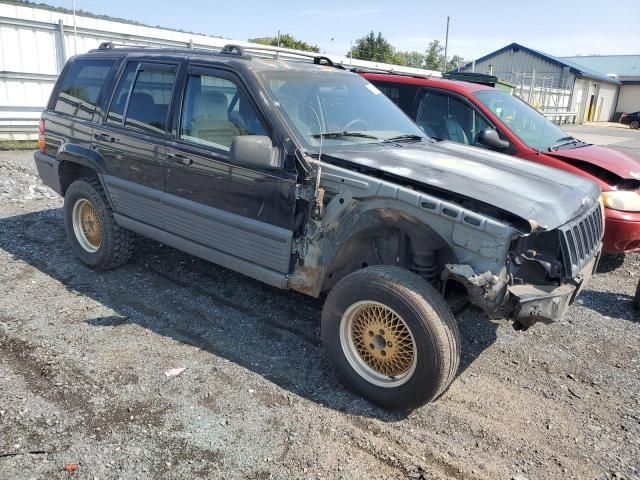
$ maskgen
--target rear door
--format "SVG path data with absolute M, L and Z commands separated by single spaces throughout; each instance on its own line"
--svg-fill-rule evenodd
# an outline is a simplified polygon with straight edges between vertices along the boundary
M 167 180 L 167 195 L 165 201 L 166 228 L 169 232 L 220 253 L 215 262 L 251 274 L 247 269 L 253 266 L 283 275 L 289 272 L 294 221 L 296 174 L 282 169 L 260 169 L 232 163 L 229 154 L 231 142 L 238 135 L 265 135 L 276 141 L 267 122 L 240 79 L 230 71 L 193 66 L 188 70 L 181 102 L 177 137 L 168 149 L 169 165 Z
M 125 65 L 114 93 L 104 122 L 93 131 L 93 147 L 105 160 L 109 173 L 103 177 L 116 213 L 158 228 L 163 228 L 162 200 L 165 190 L 165 177 L 167 164 L 166 147 L 169 136 L 167 132 L 179 63 L 171 63 L 131 60 Z

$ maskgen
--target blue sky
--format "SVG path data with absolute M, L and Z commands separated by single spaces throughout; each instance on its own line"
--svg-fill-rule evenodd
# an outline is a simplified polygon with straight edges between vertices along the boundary
M 130 19 L 151 25 L 157 25 L 242 40 L 252 37 L 274 35 L 279 30 L 319 46 L 326 53 L 346 54 L 351 43 L 371 30 L 380 31 L 398 49 L 423 51 L 431 39 L 444 40 L 446 17 L 451 16 L 449 54 L 459 54 L 468 59 L 476 58 L 514 41 L 554 55 L 601 54 L 640 54 L 640 0 L 616 0 L 610 3 L 599 0 L 532 0 L 528 1 L 500 0 L 452 0 L 448 1 L 408 0 L 391 2 L 330 0 L 311 2 L 288 0 L 271 2 L 251 0 L 232 1 L 200 0 L 182 0 L 178 2 L 168 2 L 141 0 L 76 0 L 78 9 Z M 51 5 L 70 8 L 72 0 L 40 0 Z

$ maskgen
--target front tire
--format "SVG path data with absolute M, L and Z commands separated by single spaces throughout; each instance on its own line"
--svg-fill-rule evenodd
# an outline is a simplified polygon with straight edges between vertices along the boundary
M 634 301 L 634 305 L 636 309 L 640 310 L 640 280 L 639 282 L 636 289 L 635 297 Z
M 119 226 L 115 222 L 112 211 L 100 182 L 97 178 L 84 178 L 73 182 L 68 188 L 65 194 L 64 211 L 65 229 L 75 255 L 85 264 L 97 270 L 109 270 L 122 265 L 128 261 L 133 253 L 135 245 L 135 237 L 133 233 Z
M 333 364 L 346 383 L 369 400 L 386 408 L 397 410 L 411 409 L 433 400 L 445 391 L 457 373 L 460 357 L 459 349 L 460 341 L 456 322 L 443 297 L 427 282 L 416 274 L 395 266 L 374 266 L 357 271 L 341 279 L 330 292 L 323 309 L 321 331 L 323 342 Z
M 640 122 L 638 121 L 631 121 L 629 125 L 631 129 L 636 129 L 640 128 Z

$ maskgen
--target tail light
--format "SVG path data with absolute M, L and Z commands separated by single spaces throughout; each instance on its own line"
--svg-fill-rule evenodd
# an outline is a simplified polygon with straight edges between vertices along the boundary
M 38 132 L 39 137 L 38 138 L 38 145 L 39 151 L 45 153 L 46 148 L 45 139 L 45 121 L 44 119 L 40 119 L 39 123 Z

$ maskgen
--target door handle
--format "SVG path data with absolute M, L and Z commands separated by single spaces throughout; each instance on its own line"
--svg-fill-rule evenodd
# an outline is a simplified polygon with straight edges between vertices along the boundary
M 98 134 L 94 134 L 94 138 L 97 140 L 99 140 L 107 142 L 112 142 L 116 141 L 116 138 L 108 134 L 104 133 L 100 133 Z
M 193 160 L 187 156 L 182 154 L 176 153 L 170 153 L 169 152 L 168 157 L 174 160 L 174 162 L 182 165 L 186 165 L 187 166 L 192 164 Z

